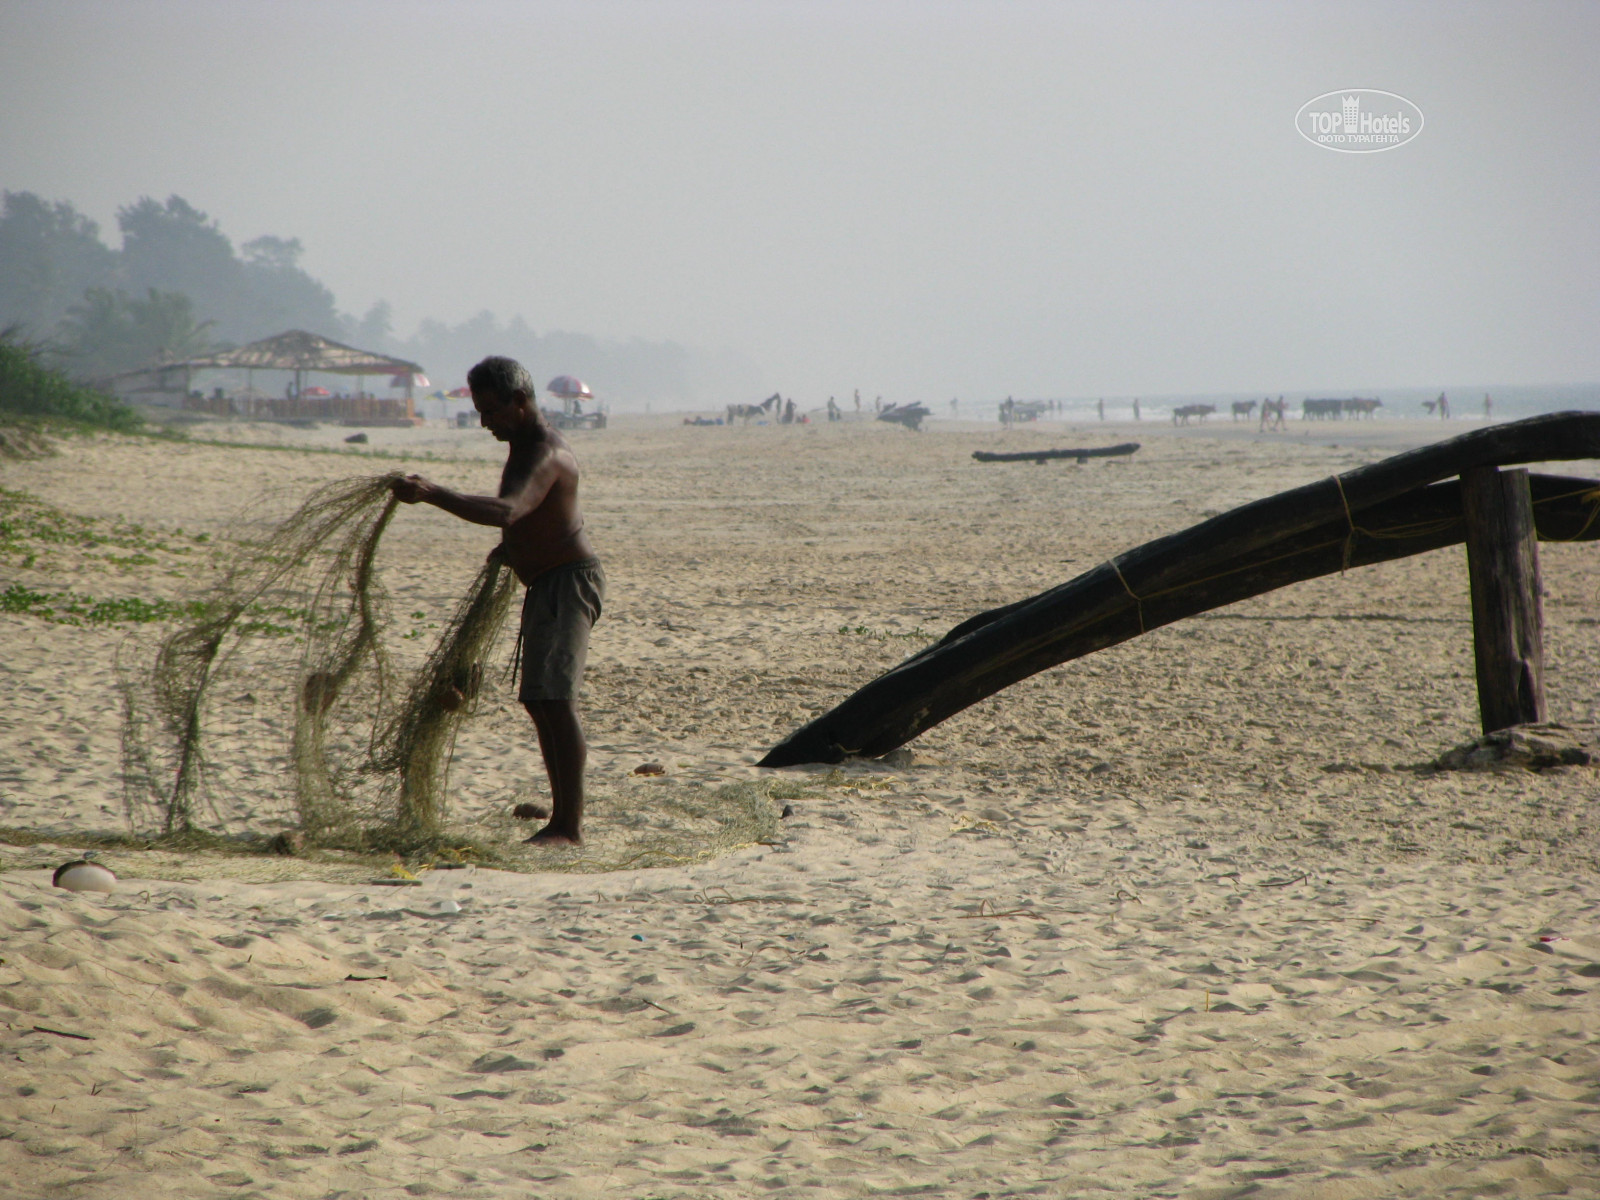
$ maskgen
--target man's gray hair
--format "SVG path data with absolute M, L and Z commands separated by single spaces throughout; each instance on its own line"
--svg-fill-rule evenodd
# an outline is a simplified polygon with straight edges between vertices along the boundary
M 521 391 L 531 400 L 535 395 L 533 379 L 525 367 L 516 360 L 502 356 L 492 356 L 484 359 L 471 368 L 467 376 L 468 386 L 473 392 L 505 397 Z

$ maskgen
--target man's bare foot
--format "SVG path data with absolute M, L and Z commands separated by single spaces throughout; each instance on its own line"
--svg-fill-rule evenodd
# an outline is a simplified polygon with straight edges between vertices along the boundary
M 548 845 L 566 845 L 577 846 L 582 844 L 582 837 L 577 831 L 556 830 L 553 825 L 544 828 L 525 840 L 525 844 Z

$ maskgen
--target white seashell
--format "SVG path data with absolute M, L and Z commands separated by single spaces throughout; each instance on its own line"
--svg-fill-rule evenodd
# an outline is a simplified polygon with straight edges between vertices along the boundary
M 75 892 L 89 892 L 112 893 L 117 881 L 113 872 L 101 865 L 80 859 L 66 863 L 56 869 L 53 878 L 53 885 Z
M 456 901 L 451 899 L 440 899 L 435 906 L 435 910 L 442 914 L 454 914 L 462 912 L 461 907 Z

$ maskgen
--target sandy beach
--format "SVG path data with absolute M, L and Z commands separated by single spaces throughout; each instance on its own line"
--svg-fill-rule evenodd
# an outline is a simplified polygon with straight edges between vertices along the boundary
M 692 428 L 669 416 L 626 416 L 572 439 L 585 471 L 583 504 L 611 584 L 586 676 L 592 845 L 510 871 L 436 864 L 416 885 L 377 885 L 372 868 L 105 848 L 121 885 L 108 897 L 52 889 L 49 874 L 95 834 L 125 832 L 116 669 L 161 625 L 78 624 L 0 611 L 0 1196 L 516 1197 L 1087 1196 L 1309 1198 L 1600 1195 L 1600 768 L 1435 771 L 1432 762 L 1479 732 L 1465 555 L 1460 547 L 1305 583 L 1175 625 L 1031 678 L 964 712 L 885 760 L 772 772 L 753 766 L 771 744 L 966 617 L 1067 580 L 1113 555 L 1236 506 L 1466 429 L 1466 423 L 1392 419 L 1257 430 L 1255 423 L 935 423 L 921 435 L 878 423 Z M 201 593 L 241 527 L 269 525 L 318 484 L 400 468 L 476 493 L 494 490 L 500 448 L 475 429 L 377 430 L 355 451 L 339 429 L 216 423 L 180 443 L 102 435 L 59 443 L 55 456 L 0 463 L 0 590 L 178 604 Z M 415 661 L 471 581 L 493 537 L 429 508 L 399 513 L 380 552 L 401 662 Z M 1594 543 L 1541 545 L 1550 718 L 1592 739 L 1600 719 L 1600 558 Z M 462 827 L 505 831 L 511 806 L 547 791 L 528 721 L 497 683 L 456 744 L 450 803 Z M 246 757 L 214 820 L 226 832 L 282 830 L 281 760 Z M 971 453 L 1130 441 L 1143 447 L 1128 459 L 979 465 Z M 702 812 L 719 796 L 761 807 L 743 844 L 722 853 Z M 632 849 L 675 835 L 682 862 Z M 1600 479 L 1592 460 L 1547 469 Z

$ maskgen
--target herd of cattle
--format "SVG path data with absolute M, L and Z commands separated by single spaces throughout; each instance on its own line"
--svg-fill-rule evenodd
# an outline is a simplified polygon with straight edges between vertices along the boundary
M 1372 419 L 1383 401 L 1376 398 L 1306 398 L 1301 401 L 1301 420 Z M 727 407 L 726 424 L 747 423 L 754 420 L 788 424 L 798 419 L 792 399 L 785 403 L 778 393 L 758 404 L 729 404 Z M 1233 420 L 1249 419 L 1259 403 L 1261 405 L 1261 422 L 1264 429 L 1283 425 L 1288 403 L 1284 398 L 1230 402 Z M 1014 401 L 1009 399 L 1000 406 L 1000 420 L 1008 424 L 1016 421 L 1033 421 L 1051 411 L 1055 401 Z M 922 404 L 890 405 L 879 411 L 879 419 L 903 424 L 917 430 L 931 412 Z M 1188 425 L 1191 420 L 1203 423 L 1207 417 L 1217 412 L 1217 405 L 1194 403 L 1174 407 L 1171 414 L 1174 425 Z M 829 398 L 829 420 L 839 420 L 840 410 Z M 1429 402 L 1425 405 L 1432 413 L 1435 402 Z M 693 423 L 713 424 L 708 418 Z M 1138 419 L 1137 403 L 1133 413 Z M 1103 401 L 1100 412 L 1104 418 Z
M 1372 418 L 1382 403 L 1380 399 L 1347 398 L 1343 399 L 1306 399 L 1302 401 L 1302 419 L 1341 419 L 1348 415 L 1354 418 Z
M 1382 401 L 1375 398 L 1307 399 L 1301 403 L 1301 416 L 1303 420 L 1314 419 L 1373 418 Z M 1217 411 L 1216 405 L 1195 403 L 1178 406 L 1171 411 L 1174 425 L 1188 425 L 1192 419 L 1202 423 L 1206 418 Z M 1267 400 L 1262 402 L 1262 424 L 1274 419 L 1279 423 L 1283 420 L 1286 403 L 1281 397 L 1278 401 Z M 1233 419 L 1248 418 L 1254 411 L 1258 401 L 1232 401 L 1231 408 Z

